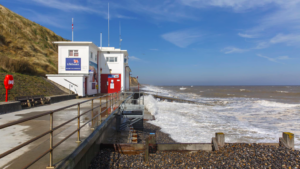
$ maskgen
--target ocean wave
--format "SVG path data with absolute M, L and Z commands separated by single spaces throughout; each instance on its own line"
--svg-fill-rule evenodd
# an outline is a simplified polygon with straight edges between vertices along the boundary
M 175 141 L 188 143 L 195 142 L 210 142 L 215 132 L 224 132 L 226 136 L 225 142 L 244 142 L 248 143 L 271 142 L 278 142 L 278 138 L 282 133 L 284 131 L 290 131 L 294 133 L 296 137 L 300 136 L 300 128 L 299 124 L 300 118 L 300 104 L 291 104 L 259 99 L 239 97 L 219 98 L 205 98 L 193 93 L 182 93 L 171 91 L 164 89 L 162 93 L 167 95 L 171 95 L 179 97 L 185 96 L 185 98 L 192 99 L 199 102 L 210 103 L 211 106 L 190 104 L 184 103 L 168 102 L 156 100 L 150 95 L 145 97 L 145 106 L 151 114 L 155 115 L 156 120 L 149 122 L 162 128 L 162 131 L 169 134 Z M 300 144 L 300 140 L 295 140 L 295 144 L 299 144 L 296 148 L 300 150 Z M 154 86 L 150 88 L 154 92 L 161 89 Z
M 275 92 L 282 93 L 290 93 L 287 91 L 277 91 Z

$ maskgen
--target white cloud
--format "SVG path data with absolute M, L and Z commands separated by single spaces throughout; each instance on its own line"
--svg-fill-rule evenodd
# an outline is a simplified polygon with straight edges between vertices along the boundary
M 199 8 L 210 7 L 210 6 L 215 7 L 227 8 L 231 8 L 235 11 L 240 11 L 258 7 L 261 7 L 265 5 L 269 5 L 273 3 L 277 3 L 283 0 L 180 0 L 182 3 L 188 6 Z
M 189 30 L 184 30 L 172 32 L 161 35 L 163 39 L 164 39 L 169 42 L 179 47 L 184 48 L 198 41 L 200 41 L 203 36 L 200 32 L 199 30 L 193 29 L 187 29 Z
M 276 59 L 272 58 L 259 54 L 256 55 L 263 58 L 264 58 L 270 61 L 279 63 Z
M 131 19 L 135 19 L 136 18 L 120 14 L 124 11 L 128 11 L 139 14 L 139 16 L 145 15 L 155 20 L 164 21 L 171 21 L 175 22 L 188 19 L 194 20 L 198 20 L 202 17 L 199 17 L 198 8 L 207 8 L 212 7 L 229 8 L 236 12 L 242 12 L 261 7 L 276 7 L 273 13 L 262 17 L 258 26 L 251 30 L 262 30 L 275 25 L 282 25 L 282 23 L 287 23 L 300 26 L 299 22 L 300 14 L 300 0 L 224 0 L 168 0 L 164 1 L 158 0 L 145 1 L 137 0 L 129 0 L 114 2 L 107 0 L 87 0 L 79 1 L 63 0 L 65 1 L 57 0 L 30 0 L 24 1 L 18 0 L 21 2 L 31 3 L 35 5 L 40 5 L 69 12 L 80 12 L 95 13 L 107 18 L 107 3 L 110 2 L 111 17 Z
M 35 5 L 45 6 L 46 7 L 61 10 L 61 11 L 74 13 L 75 12 L 83 12 L 92 14 L 96 14 L 102 16 L 103 18 L 107 18 L 108 14 L 108 2 L 99 1 L 95 1 L 85 0 L 85 2 L 81 4 L 73 1 L 67 0 L 62 1 L 60 0 L 33 0 L 23 1 L 19 0 L 19 1 L 24 2 L 31 3 Z M 117 10 L 115 9 L 119 6 L 113 3 L 110 3 L 110 18 L 134 19 L 136 19 L 136 18 L 119 14 Z
M 151 49 L 149 50 L 158 51 L 158 49 L 157 49 Z
M 255 38 L 257 36 L 248 34 L 238 33 L 238 34 L 239 36 L 245 38 Z
M 260 41 L 262 42 L 258 42 L 256 46 L 256 47 L 253 48 L 255 49 L 262 49 L 266 48 L 270 46 L 270 43 L 265 41 Z
M 100 10 L 95 10 L 95 9 L 74 3 L 66 2 L 67 1 L 51 0 L 30 0 L 38 4 L 42 5 L 44 6 L 61 10 L 66 11 L 80 11 L 92 13 L 98 13 L 102 11 Z
M 278 1 L 274 1 L 274 3 L 276 7 L 274 11 L 262 17 L 263 18 L 258 21 L 259 24 L 253 28 L 248 30 L 248 32 L 261 32 L 269 30 L 276 31 L 276 29 L 287 30 L 292 30 L 299 29 L 300 25 L 300 0 L 287 0 L 289 1 L 283 0 L 276 0 Z
M 49 25 L 60 28 L 66 28 L 68 27 L 64 26 L 63 21 L 60 17 L 56 17 L 52 15 L 46 15 L 38 13 L 32 10 L 28 9 L 20 8 L 22 9 L 21 11 L 22 13 L 26 13 L 27 18 L 37 23 L 42 24 Z
M 136 60 L 142 60 L 134 56 L 129 56 L 129 59 Z
M 227 47 L 223 49 L 222 48 L 222 52 L 226 53 L 224 54 L 237 53 L 242 53 L 248 51 L 248 49 L 242 49 L 234 47 Z
M 288 56 L 282 56 L 275 58 L 268 57 L 260 54 L 257 54 L 257 56 L 261 57 L 273 62 L 280 63 L 282 63 L 277 61 L 279 60 L 285 60 L 292 59 Z
M 270 43 L 274 44 L 281 43 L 286 43 L 288 45 L 299 45 L 300 43 L 300 34 L 279 34 L 277 35 L 273 38 L 270 40 Z
M 283 60 L 292 59 L 288 56 L 281 56 L 276 59 Z
M 257 43 L 257 46 L 252 49 L 263 49 L 268 47 L 274 44 L 283 43 L 287 44 L 288 45 L 300 45 L 300 34 L 277 34 L 276 36 L 270 39 L 265 41 L 261 41 Z
M 192 10 L 188 7 L 183 5 L 177 0 L 167 0 L 163 1 L 159 0 L 144 1 L 138 0 L 129 0 L 121 6 L 119 3 L 118 7 L 133 12 L 144 15 L 146 15 L 151 18 L 158 21 L 166 21 L 177 22 L 180 20 L 187 19 L 198 20 L 199 16 L 194 15 Z

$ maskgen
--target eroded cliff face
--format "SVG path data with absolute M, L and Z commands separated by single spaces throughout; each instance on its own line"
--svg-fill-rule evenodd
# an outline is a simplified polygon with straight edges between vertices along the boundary
M 133 86 L 137 86 L 139 83 L 137 78 L 135 77 L 130 77 L 130 86 L 132 87 Z

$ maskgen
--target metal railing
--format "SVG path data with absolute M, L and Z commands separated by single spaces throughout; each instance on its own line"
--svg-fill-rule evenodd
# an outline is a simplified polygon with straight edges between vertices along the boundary
M 49 153 L 49 167 L 46 168 L 54 168 L 53 161 L 53 150 L 70 137 L 77 132 L 77 141 L 75 142 L 81 143 L 80 135 L 80 131 L 84 126 L 90 122 L 92 123 L 91 128 L 93 131 L 95 124 L 95 119 L 97 119 L 97 127 L 100 115 L 100 125 L 102 119 L 101 114 L 106 111 L 108 113 L 112 113 L 115 105 L 119 108 L 121 101 L 127 98 L 122 97 L 120 92 L 117 93 L 108 94 L 101 96 L 84 101 L 61 108 L 37 115 L 31 117 L 25 118 L 15 121 L 1 125 L 0 126 L 0 130 L 9 127 L 22 123 L 27 121 L 36 119 L 43 116 L 50 115 L 50 119 L 49 121 L 50 125 L 50 129 L 47 131 L 21 144 L 1 154 L 0 155 L 0 159 L 16 151 L 21 148 L 26 146 L 31 143 L 49 134 L 50 144 L 50 148 L 34 160 L 25 166 L 24 168 L 27 168 L 31 166 L 36 162 Z M 77 106 L 77 110 L 78 112 L 77 116 L 53 128 L 53 114 L 59 111 L 64 110 L 73 106 Z M 64 138 L 54 145 L 53 142 L 53 132 L 58 129 L 75 120 L 77 119 L 77 129 Z M 88 110 L 80 114 L 80 105 L 91 101 L 91 109 Z M 80 125 L 80 117 L 88 113 L 91 112 L 91 119 L 86 122 L 82 125 Z M 100 99 L 100 104 L 94 108 L 94 100 Z M 97 110 L 97 115 L 94 115 L 93 110 L 99 108 L 101 109 L 99 114 Z M 102 111 L 103 105 L 105 105 L 106 109 Z M 105 103 L 101 103 L 104 98 L 106 101 Z

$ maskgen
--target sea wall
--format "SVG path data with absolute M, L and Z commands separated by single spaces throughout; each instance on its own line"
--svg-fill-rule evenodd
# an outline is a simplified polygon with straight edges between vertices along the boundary
M 10 101 L 8 102 L 0 102 L 0 114 L 4 114 L 20 110 L 22 109 L 21 104 L 21 102 L 17 101 Z

